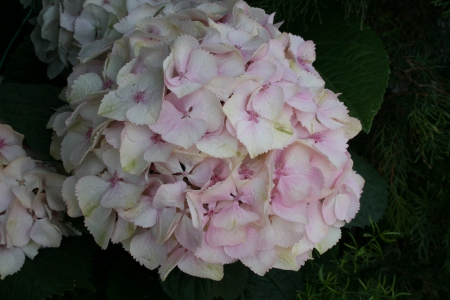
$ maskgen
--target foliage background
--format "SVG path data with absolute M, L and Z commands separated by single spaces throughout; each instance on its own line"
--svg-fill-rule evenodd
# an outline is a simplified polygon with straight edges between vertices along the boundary
M 383 178 L 376 191 L 382 193 L 386 183 L 388 202 L 383 218 L 368 226 L 354 227 L 344 230 L 341 242 L 322 256 L 315 252 L 315 261 L 309 261 L 298 273 L 286 275 L 294 281 L 291 285 L 275 281 L 285 275 L 271 272 L 263 280 L 256 278 L 239 266 L 227 269 L 231 277 L 245 274 L 248 285 L 237 295 L 227 294 L 227 286 L 215 287 L 223 299 L 264 299 L 290 299 L 282 294 L 282 290 L 291 288 L 300 299 L 450 299 L 450 223 L 450 112 L 450 38 L 450 0 L 405 0 L 399 1 L 361 0 L 260 0 L 248 2 L 252 5 L 277 12 L 276 20 L 286 20 L 283 29 L 314 40 L 314 28 L 337 17 L 343 25 L 357 24 L 362 28 L 370 28 L 380 38 L 389 58 L 390 73 L 388 86 L 371 128 L 359 134 L 350 144 L 354 160 L 365 159 Z M 89 238 L 77 238 L 76 242 L 66 241 L 62 248 L 65 252 L 58 252 L 64 264 L 46 261 L 45 257 L 55 257 L 52 249 L 44 250 L 41 259 L 33 261 L 33 269 L 37 274 L 19 272 L 23 278 L 11 276 L 0 284 L 1 299 L 14 299 L 14 291 L 10 288 L 20 280 L 32 280 L 33 276 L 44 278 L 50 268 L 74 270 L 69 276 L 81 276 L 68 286 L 56 286 L 47 280 L 48 291 L 27 290 L 29 298 L 48 299 L 142 299 L 151 295 L 152 299 L 170 299 L 164 291 L 174 299 L 199 299 L 195 294 L 205 292 L 204 287 L 210 283 L 194 282 L 187 286 L 195 289 L 183 290 L 159 284 L 157 273 L 140 267 L 118 245 L 111 245 L 107 251 L 100 251 Z M 4 83 L 45 84 L 63 88 L 67 73 L 51 81 L 46 78 L 46 66 L 36 59 L 28 37 L 33 27 L 26 23 L 13 43 L 0 70 Z M 11 1 L 9 10 L 2 10 L 2 34 L 0 53 L 3 53 L 27 14 L 18 1 Z M 78 267 L 81 262 L 66 260 L 77 250 L 84 249 L 83 267 Z M 257 293 L 261 286 L 267 287 L 276 282 L 271 294 Z M 185 280 L 176 273 L 171 278 L 175 282 Z M 0 94 L 1 108 L 6 103 Z M 385 211 L 381 205 L 378 217 Z

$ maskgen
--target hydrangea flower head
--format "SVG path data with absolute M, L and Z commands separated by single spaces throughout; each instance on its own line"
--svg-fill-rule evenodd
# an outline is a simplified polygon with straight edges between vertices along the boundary
M 325 83 L 313 66 L 316 59 L 314 43 L 294 35 L 280 32 L 271 15 L 242 1 L 130 1 L 102 4 L 97 1 L 87 1 L 80 16 L 75 22 L 75 38 L 91 43 L 79 53 L 83 63 L 76 66 L 68 79 L 66 94 L 67 105 L 56 112 L 49 122 L 49 128 L 55 129 L 52 147 L 55 158 L 61 158 L 67 171 L 74 173 L 63 183 L 63 199 L 67 203 L 69 216 L 85 216 L 85 224 L 101 247 L 106 248 L 109 242 L 121 243 L 139 263 L 150 269 L 158 268 L 163 281 L 175 266 L 190 275 L 217 280 L 223 278 L 223 265 L 239 260 L 261 277 L 272 268 L 297 270 L 309 259 L 314 248 L 324 253 L 340 239 L 340 228 L 357 214 L 364 179 L 353 171 L 347 142 L 362 129 L 359 121 L 349 116 L 347 108 L 332 91 L 325 89 Z M 94 39 L 104 24 L 109 24 L 98 44 Z

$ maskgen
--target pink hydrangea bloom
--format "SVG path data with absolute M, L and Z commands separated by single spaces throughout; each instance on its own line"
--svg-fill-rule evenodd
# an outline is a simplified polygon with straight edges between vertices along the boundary
M 361 130 L 359 121 L 349 116 L 347 109 L 334 93 L 324 88 L 325 83 L 313 66 L 316 57 L 314 43 L 294 35 L 280 32 L 271 15 L 242 1 L 224 1 L 209 3 L 202 1 L 134 1 L 126 1 L 126 16 L 113 27 L 121 34 L 109 44 L 87 51 L 86 62 L 77 66 L 69 77 L 65 96 L 69 105 L 58 110 L 49 123 L 56 133 L 51 149 L 58 150 L 67 170 L 74 173 L 63 183 L 63 199 L 71 216 L 84 216 L 86 225 L 102 249 L 110 242 L 121 243 L 140 264 L 150 269 L 158 268 L 163 281 L 175 267 L 190 275 L 217 280 L 223 278 L 223 265 L 239 260 L 261 277 L 272 268 L 298 270 L 311 256 L 312 248 L 324 252 L 337 243 L 341 234 L 340 228 L 357 214 L 364 180 L 352 170 L 352 161 L 347 150 L 349 140 Z M 95 39 L 96 31 L 124 11 L 120 1 L 105 4 L 92 0 L 85 7 L 98 6 L 82 12 L 74 26 L 87 31 L 76 32 L 76 38 L 87 43 Z M 5 203 L 11 205 L 14 193 L 0 184 L 0 190 L 6 190 Z M 17 206 L 27 202 L 27 191 L 21 190 Z M 113 31 L 103 32 L 111 38 Z M 35 225 L 30 220 L 26 228 Z

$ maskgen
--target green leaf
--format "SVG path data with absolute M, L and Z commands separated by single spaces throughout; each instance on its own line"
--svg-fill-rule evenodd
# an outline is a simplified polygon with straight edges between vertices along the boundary
M 344 226 L 348 228 L 356 226 L 362 228 L 370 224 L 370 220 L 375 223 L 381 219 L 387 209 L 388 203 L 388 185 L 384 180 L 369 163 L 352 151 L 349 151 L 354 163 L 353 169 L 365 179 L 365 182 L 362 195 L 360 199 L 360 209 L 355 218 L 349 223 Z
M 10 56 L 8 64 L 6 64 L 5 69 L 2 73 L 3 78 L 3 83 L 13 83 L 40 84 L 49 82 L 47 75 L 47 65 L 38 60 L 34 51 L 34 46 L 28 36 L 23 41 Z
M 65 104 L 57 98 L 61 89 L 48 85 L 30 85 L 11 83 L 2 83 L 0 86 L 0 119 L 13 127 L 13 129 L 25 135 L 26 144 L 30 147 L 32 152 L 40 159 L 50 159 L 49 150 L 51 139 L 51 130 L 46 129 L 46 125 L 50 117 L 55 111 L 53 110 Z
M 158 275 L 156 271 L 152 271 L 140 265 L 133 259 L 129 253 L 125 253 L 125 255 L 121 255 L 118 259 L 114 261 L 109 273 L 106 289 L 106 295 L 108 300 L 139 299 L 147 299 L 170 300 L 171 298 L 163 292 L 163 290 L 158 279 Z
M 224 266 L 224 278 L 220 281 L 215 281 L 191 276 L 179 270 L 178 268 L 174 269 L 162 284 L 164 290 L 173 300 L 209 300 L 215 297 L 221 297 L 225 300 L 234 300 L 243 292 L 246 286 L 248 274 L 248 268 L 243 265 L 239 262 L 233 264 Z
M 326 87 L 337 93 L 343 93 L 338 97 L 348 107 L 350 115 L 359 119 L 365 132 L 369 133 L 374 116 L 380 108 L 388 82 L 389 70 L 388 56 L 381 41 L 372 30 L 365 27 L 361 30 L 361 22 L 357 19 L 344 19 L 345 13 L 341 8 L 330 7 L 321 11 L 321 24 L 318 19 L 307 25 L 307 31 L 301 20 L 291 27 L 292 33 L 296 34 L 307 40 L 312 40 L 316 45 L 316 60 L 313 65 L 326 82 Z
M 77 288 L 82 288 L 94 290 L 94 288 L 90 281 L 93 256 L 96 246 L 92 240 L 87 237 L 74 237 L 64 238 L 59 248 L 48 248 L 39 250 L 39 254 L 32 260 L 26 259 L 25 263 L 22 268 L 18 273 L 8 276 L 0 282 L 0 292 L 1 298 L 6 300 L 19 299 L 29 300 L 34 299 L 43 299 L 46 297 L 50 297 L 55 294 L 63 295 L 65 291 Z
M 300 272 L 290 271 L 276 269 L 272 269 L 262 277 L 250 272 L 247 287 L 239 299 L 242 300 L 271 300 L 275 299 L 280 300 L 290 300 L 295 299 L 298 290 L 302 290 L 302 277 Z

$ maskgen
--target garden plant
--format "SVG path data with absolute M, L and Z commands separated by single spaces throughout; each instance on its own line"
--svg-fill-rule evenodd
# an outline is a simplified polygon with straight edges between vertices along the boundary
M 439 0 L 400 1 L 346 0 L 249 1 L 227 0 L 15 0 L 15 26 L 3 48 L 0 71 L 0 299 L 173 299 L 178 300 L 247 299 L 448 299 L 450 294 L 450 233 L 447 213 L 450 209 L 450 145 L 449 46 L 450 2 Z

